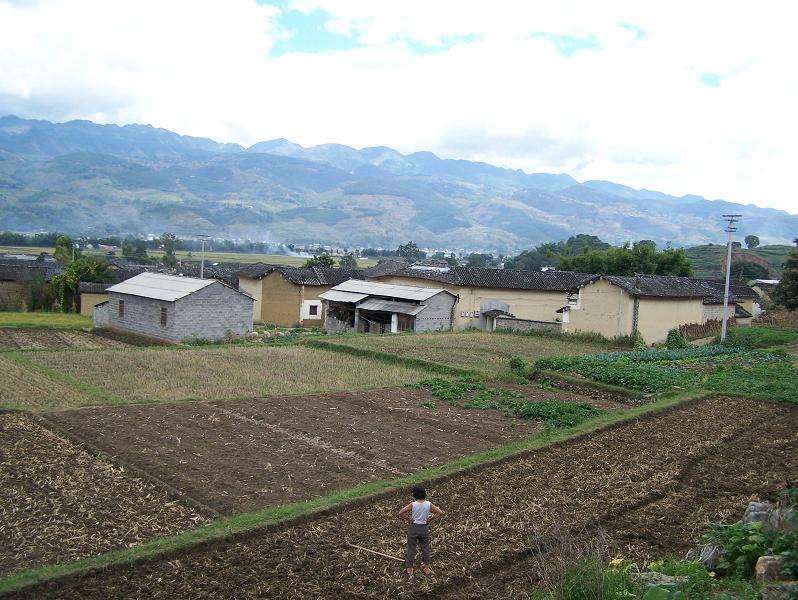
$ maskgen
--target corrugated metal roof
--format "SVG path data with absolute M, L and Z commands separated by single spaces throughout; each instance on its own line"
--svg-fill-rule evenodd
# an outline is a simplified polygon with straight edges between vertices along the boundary
M 357 293 L 335 290 L 336 289 L 331 289 L 319 295 L 319 298 L 330 301 L 353 303 L 358 302 L 369 296 L 366 294 Z
M 351 279 L 331 288 L 335 290 L 387 297 L 421 301 L 426 300 L 439 293 L 444 291 L 443 289 L 379 283 L 379 282 Z
M 214 283 L 217 280 L 174 276 L 165 274 L 144 272 L 123 282 L 110 287 L 107 291 L 144 297 L 167 301 L 174 301 L 204 288 Z
M 356 308 L 364 310 L 379 311 L 411 315 L 415 316 L 425 309 L 427 305 L 418 305 L 407 303 L 370 298 L 361 304 Z

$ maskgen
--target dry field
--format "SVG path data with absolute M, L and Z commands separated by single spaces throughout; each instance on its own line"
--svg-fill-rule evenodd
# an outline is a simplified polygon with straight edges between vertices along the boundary
M 25 409 L 36 409 L 53 408 L 63 406 L 84 406 L 98 403 L 96 398 L 66 383 L 53 380 L 35 369 L 21 365 L 8 356 L 0 353 L 0 408 Z
M 544 356 L 572 354 L 588 354 L 606 352 L 608 346 L 575 341 L 561 340 L 552 337 L 480 332 L 450 332 L 444 333 L 434 333 L 391 335 L 332 336 L 327 339 L 331 342 L 403 356 L 422 359 L 443 364 L 495 373 L 507 370 L 509 359 L 513 356 L 520 356 L 532 359 Z
M 73 352 L 67 351 L 37 352 L 25 354 L 30 360 L 92 385 L 118 397 L 125 402 L 149 402 L 195 400 L 239 399 L 291 394 L 303 394 L 361 388 L 397 386 L 423 379 L 427 374 L 421 370 L 395 365 L 389 366 L 369 360 L 300 346 L 258 347 L 233 347 L 216 348 L 121 349 L 98 352 Z
M 162 490 L 90 455 L 80 448 L 38 424 L 33 417 L 19 413 L 0 413 L 0 575 L 38 564 L 68 561 L 139 543 L 200 525 L 206 520 L 191 508 L 170 500 Z
M 452 407 L 438 400 L 435 410 L 418 406 L 435 398 L 423 390 L 397 388 L 310 396 L 288 396 L 259 400 L 107 407 L 49 413 L 48 418 L 108 454 L 157 476 L 188 496 L 226 515 L 304 500 L 369 481 L 395 478 L 451 461 L 464 455 L 528 438 L 540 428 L 538 423 L 505 417 L 497 411 Z M 619 405 L 595 400 L 572 393 L 551 393 L 532 386 L 522 387 L 530 401 L 554 397 L 567 401 L 594 402 L 611 409 Z
M 68 581 L 29 589 L 18 597 L 98 598 L 255 597 L 284 598 L 403 598 L 407 597 L 496 598 L 520 597 L 532 590 L 547 562 L 546 552 L 564 535 L 583 536 L 602 525 L 624 553 L 640 559 L 669 552 L 683 552 L 711 520 L 736 520 L 753 494 L 772 498 L 786 478 L 798 472 L 798 406 L 743 399 L 715 397 L 605 429 L 489 467 L 456 476 L 430 486 L 431 498 L 447 512 L 433 528 L 434 577 L 407 582 L 401 575 L 401 564 L 341 546 L 347 541 L 397 556 L 402 554 L 404 534 L 394 512 L 409 499 L 405 493 L 394 493 L 362 505 L 275 529 L 255 531 L 247 536 L 140 564 L 80 575 Z
M 125 343 L 78 330 L 34 328 L 0 328 L 0 350 L 7 349 L 21 349 L 25 350 L 42 349 L 50 349 L 85 348 L 92 349 L 115 348 L 123 348 L 129 346 Z

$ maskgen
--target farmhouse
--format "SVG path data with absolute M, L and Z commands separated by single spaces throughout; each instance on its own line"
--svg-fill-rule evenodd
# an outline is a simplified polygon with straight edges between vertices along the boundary
M 256 322 L 288 327 L 300 326 L 309 327 L 322 327 L 324 322 L 320 295 L 332 287 L 357 276 L 359 272 L 354 270 L 316 267 L 303 268 L 261 263 L 256 263 L 242 268 L 237 272 L 239 289 L 245 292 L 254 299 L 254 318 Z
M 420 264 L 405 266 L 399 264 L 397 270 L 369 277 L 381 282 L 402 285 L 428 286 L 435 285 L 457 296 L 458 300 L 455 310 L 453 328 L 461 330 L 473 327 L 490 331 L 497 327 L 496 318 L 512 316 L 515 324 L 531 328 L 550 328 L 556 325 L 557 311 L 567 304 L 569 293 L 578 288 L 581 283 L 590 279 L 591 275 L 562 271 L 532 271 L 463 267 L 436 266 Z
M 457 297 L 449 291 L 439 288 L 398 285 L 352 279 L 333 287 L 319 296 L 324 305 L 325 320 L 324 328 L 329 331 L 355 331 L 365 333 L 394 333 L 404 331 L 443 331 L 452 329 L 453 314 Z
M 720 318 L 722 314 L 723 292 L 718 293 L 717 285 L 706 280 L 683 277 L 648 275 L 640 275 L 632 277 L 605 275 L 595 275 L 579 286 L 575 298 L 561 309 L 563 332 L 595 332 L 609 338 L 632 335 L 637 331 L 647 343 L 657 343 L 665 340 L 669 330 L 683 325 L 700 324 Z M 733 295 L 730 300 L 731 308 L 744 324 L 745 320 L 751 318 L 751 313 L 742 306 L 738 306 Z M 748 291 L 738 288 L 739 292 L 749 295 Z M 722 312 L 716 311 L 719 304 Z
M 43 260 L 37 260 L 31 255 L 29 258 L 15 257 L 6 257 L 0 258 L 0 310 L 16 310 L 25 308 L 30 285 L 39 278 L 45 286 L 49 286 L 53 277 L 63 272 L 63 265 L 51 259 Z
M 78 303 L 80 315 L 88 316 L 93 316 L 95 307 L 100 304 L 105 302 L 110 298 L 106 290 L 114 284 L 107 283 L 79 282 L 78 287 Z
M 178 342 L 188 338 L 218 340 L 230 335 L 241 336 L 253 330 L 253 300 L 249 295 L 215 279 L 200 279 L 145 272 L 107 289 L 109 300 L 96 306 L 94 312 L 94 325 L 172 342 Z

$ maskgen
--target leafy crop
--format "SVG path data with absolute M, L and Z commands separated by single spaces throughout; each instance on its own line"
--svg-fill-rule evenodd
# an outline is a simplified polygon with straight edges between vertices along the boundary
M 765 362 L 757 362 L 757 359 L 769 360 L 766 353 L 753 353 L 753 359 L 750 364 L 736 365 L 721 365 L 708 377 L 705 386 L 709 390 L 732 395 L 737 394 L 751 395 L 776 400 L 785 401 L 798 404 L 798 371 L 788 362 L 781 361 Z
M 483 382 L 465 378 L 453 381 L 440 378 L 431 378 L 412 384 L 405 386 L 417 389 L 427 389 L 432 395 L 441 399 L 452 405 L 457 405 L 460 400 L 470 391 L 477 390 L 485 390 L 485 385 Z

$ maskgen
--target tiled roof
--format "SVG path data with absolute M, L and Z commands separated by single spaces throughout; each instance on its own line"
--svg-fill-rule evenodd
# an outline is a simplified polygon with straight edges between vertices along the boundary
M 507 289 L 521 289 L 545 291 L 560 291 L 565 292 L 572 291 L 594 276 L 589 274 L 576 273 L 568 271 L 534 271 L 463 267 L 435 268 L 415 265 L 396 271 L 390 274 L 400 277 L 422 279 L 466 287 L 473 287 Z
M 409 265 L 405 261 L 391 259 L 380 261 L 377 265 L 359 270 L 362 276 L 368 278 L 392 274 L 407 267 Z
M 236 274 L 240 277 L 258 279 L 275 271 L 280 272 L 285 279 L 297 285 L 324 286 L 328 285 L 333 286 L 360 276 L 360 270 L 319 267 L 298 267 L 261 263 L 256 263 L 240 268 Z
M 20 282 L 29 282 L 34 280 L 37 275 L 41 274 L 45 281 L 51 281 L 53 276 L 58 275 L 64 271 L 64 267 L 60 263 L 49 261 L 37 261 L 14 259 L 2 259 L 0 262 L 0 280 Z
M 108 283 L 84 282 L 79 282 L 78 287 L 79 293 L 105 293 L 106 290 L 114 284 Z
M 635 296 L 673 298 L 704 298 L 716 295 L 716 290 L 708 285 L 705 281 L 687 277 L 652 275 L 624 276 L 606 275 L 594 276 L 594 280 L 602 278 L 616 285 L 630 294 Z
M 749 286 L 743 283 L 731 281 L 730 284 L 730 295 L 736 298 L 741 299 L 749 298 L 752 299 L 758 299 L 759 295 Z M 703 282 L 717 291 L 722 301 L 725 287 L 725 281 L 721 279 L 711 279 L 693 278 L 697 281 Z

